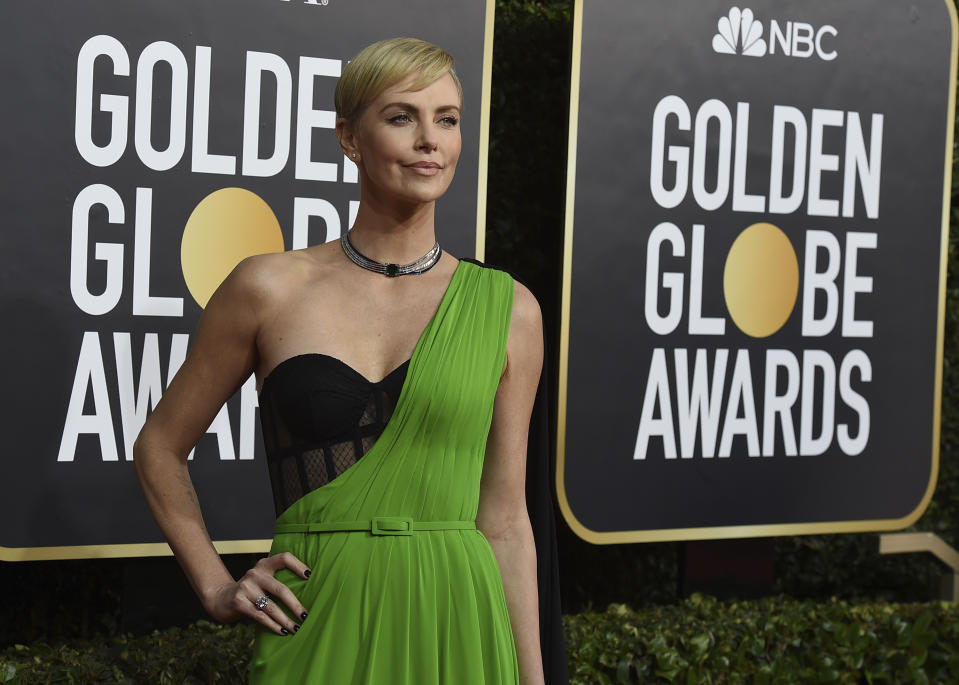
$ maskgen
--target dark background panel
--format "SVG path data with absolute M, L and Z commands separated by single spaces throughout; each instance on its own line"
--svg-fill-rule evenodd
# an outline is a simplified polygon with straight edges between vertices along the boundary
M 272 208 L 283 230 L 286 249 L 292 248 L 293 197 L 322 198 L 336 206 L 345 231 L 350 200 L 359 200 L 359 185 L 342 182 L 342 154 L 331 129 L 313 131 L 312 159 L 338 163 L 338 183 L 294 179 L 297 83 L 301 55 L 346 61 L 369 42 L 405 34 L 435 42 L 453 52 L 464 88 L 463 148 L 456 180 L 437 208 L 438 236 L 444 248 L 461 257 L 475 255 L 477 195 L 486 2 L 439 6 L 434 0 L 315 4 L 274 0 L 214 1 L 182 5 L 151 1 L 90 0 L 66 5 L 42 5 L 18 0 L 5 4 L 0 43 L 0 119 L 6 134 L 0 138 L 0 205 L 4 206 L 0 244 L 6 257 L 0 275 L 0 307 L 10 328 L 2 341 L 8 406 L 2 477 L 19 485 L 2 497 L 3 547 L 140 543 L 163 540 L 142 498 L 131 463 L 124 461 L 112 333 L 131 332 L 135 384 L 145 333 L 158 333 L 164 383 L 172 333 L 192 334 L 202 311 L 187 291 L 180 263 L 180 237 L 192 210 L 211 192 L 235 185 L 255 192 Z M 172 43 L 184 56 L 189 69 L 186 150 L 179 162 L 169 171 L 152 171 L 137 158 L 133 136 L 137 61 L 146 45 L 160 40 Z M 256 417 L 255 460 L 220 461 L 214 436 L 202 438 L 191 468 L 213 539 L 268 539 L 274 514 Z M 241 176 L 246 51 L 272 52 L 290 67 L 293 83 L 291 151 L 284 171 L 270 178 Z M 105 59 L 96 62 L 94 92 L 129 96 L 130 119 L 126 152 L 116 164 L 100 169 L 82 159 L 74 142 L 77 54 L 86 40 L 101 33 L 118 38 L 130 58 L 130 77 L 113 76 Z M 122 197 L 126 216 L 122 225 L 108 225 L 103 210 L 91 212 L 90 257 L 94 241 L 123 243 L 124 291 L 118 306 L 103 316 L 90 316 L 78 309 L 70 294 L 71 215 L 76 194 L 92 183 L 106 183 Z M 104 463 L 96 437 L 82 436 L 73 463 L 57 463 L 57 453 L 84 330 L 99 333 L 121 461 Z M 183 297 L 183 317 L 132 316 L 135 199 L 137 187 L 152 189 L 150 295 Z M 196 46 L 211 47 L 209 152 L 237 157 L 237 173 L 232 176 L 191 172 L 194 71 Z M 168 68 L 157 67 L 153 89 L 154 146 L 163 147 L 168 139 L 171 82 Z M 263 78 L 261 155 L 273 147 L 275 83 Z M 316 78 L 313 107 L 332 110 L 333 78 Z M 109 120 L 95 109 L 93 138 L 102 145 L 109 135 Z M 228 403 L 235 448 L 239 448 L 240 406 L 237 397 Z M 93 293 L 105 283 L 105 269 L 92 261 L 89 280 Z M 311 242 L 323 239 L 322 221 L 311 220 Z
M 769 41 L 769 19 L 833 25 L 839 34 L 829 43 L 839 52 L 835 61 L 769 55 L 759 58 L 714 53 L 711 46 L 718 19 L 730 11 L 728 3 L 584 3 L 571 296 L 565 487 L 573 514 L 589 529 L 607 531 L 905 518 L 917 507 L 931 478 L 944 158 L 952 30 L 944 4 L 931 1 L 908 6 L 873 2 L 755 3 L 751 6 Z M 774 457 L 747 457 L 744 437 L 736 437 L 730 458 L 664 460 L 660 440 L 654 437 L 646 461 L 632 459 L 653 348 L 665 347 L 670 368 L 674 348 L 688 348 L 691 365 L 696 348 L 731 350 L 726 375 L 727 391 L 737 349 L 749 350 L 761 440 L 765 350 L 784 348 L 796 351 L 821 348 L 839 361 L 851 349 L 863 349 L 872 361 L 872 383 L 854 383 L 870 404 L 872 429 L 865 452 L 845 456 L 835 443 L 823 455 L 786 457 L 780 444 Z M 689 190 L 684 202 L 671 210 L 657 205 L 649 189 L 651 123 L 655 105 L 667 94 L 679 95 L 689 105 L 694 124 L 697 107 L 712 97 L 723 101 L 736 119 L 736 102 L 750 103 L 746 192 L 767 195 L 773 105 L 791 105 L 803 111 L 809 126 L 813 108 L 860 112 L 867 145 L 873 111 L 884 114 L 879 218 L 869 219 L 859 197 L 854 218 L 808 216 L 806 202 L 792 215 L 732 212 L 731 197 L 715 212 L 700 209 Z M 842 244 L 849 231 L 877 232 L 878 249 L 860 251 L 859 274 L 873 276 L 873 292 L 857 296 L 857 318 L 875 322 L 871 339 L 842 338 L 837 330 L 822 338 L 801 337 L 802 282 L 796 308 L 782 329 L 766 339 L 753 339 L 738 330 L 726 311 L 722 282 L 726 253 L 743 228 L 764 220 L 781 227 L 796 249 L 802 281 L 806 230 L 830 230 Z M 692 224 L 705 224 L 703 315 L 727 318 L 724 337 L 688 335 L 688 290 L 681 322 L 675 333 L 662 337 L 649 330 L 644 315 L 646 244 L 650 231 L 663 220 L 676 224 L 686 237 L 686 258 L 663 258 L 661 269 L 684 272 L 688 286 Z M 843 170 L 823 174 L 822 198 L 841 198 Z M 845 128 L 826 130 L 824 152 L 843 155 Z M 692 144 L 692 133 L 676 132 L 673 118 L 666 144 Z M 837 397 L 837 424 L 852 418 Z M 714 138 L 707 152 L 707 170 L 717 157 Z M 798 402 L 793 415 L 798 440 Z

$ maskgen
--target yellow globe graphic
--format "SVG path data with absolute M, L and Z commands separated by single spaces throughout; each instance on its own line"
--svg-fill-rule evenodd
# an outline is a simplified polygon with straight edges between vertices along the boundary
M 794 248 L 785 233 L 775 225 L 768 223 L 756 223 L 746 228 L 735 240 L 727 256 L 724 271 L 724 293 L 728 311 L 736 326 L 747 335 L 758 338 L 770 336 L 784 325 L 793 311 L 797 299 L 799 283 L 799 266 Z
M 284 251 L 283 235 L 278 220 L 269 205 L 253 192 L 240 188 L 232 187 L 218 190 L 205 197 L 192 212 L 185 226 L 181 243 L 181 265 L 187 287 L 193 298 L 201 307 L 205 307 L 214 291 L 240 261 L 249 256 Z

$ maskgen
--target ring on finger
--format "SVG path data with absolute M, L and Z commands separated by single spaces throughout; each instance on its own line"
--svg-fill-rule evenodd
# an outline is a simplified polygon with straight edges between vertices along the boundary
M 262 611 L 267 607 L 270 601 L 266 596 L 260 595 L 252 601 L 257 610 Z

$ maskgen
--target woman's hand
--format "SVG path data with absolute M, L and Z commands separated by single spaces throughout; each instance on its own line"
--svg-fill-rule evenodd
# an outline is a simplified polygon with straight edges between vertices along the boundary
M 225 583 L 215 588 L 203 602 L 206 610 L 215 620 L 225 623 L 233 622 L 243 617 L 251 618 L 277 634 L 288 635 L 297 631 L 300 627 L 269 595 L 281 602 L 291 613 L 302 621 L 307 618 L 307 611 L 288 587 L 275 578 L 275 573 L 285 567 L 304 579 L 309 578 L 310 572 L 306 565 L 290 553 L 286 552 L 261 559 L 238 581 Z

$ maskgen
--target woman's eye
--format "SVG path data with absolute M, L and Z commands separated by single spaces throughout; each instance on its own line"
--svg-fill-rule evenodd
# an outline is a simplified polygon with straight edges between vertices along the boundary
M 390 123 L 399 124 L 407 123 L 411 120 L 408 114 L 402 113 L 391 116 L 388 120 Z
M 454 127 L 458 125 L 458 118 L 454 116 L 446 116 L 440 120 L 443 125 L 449 127 Z

